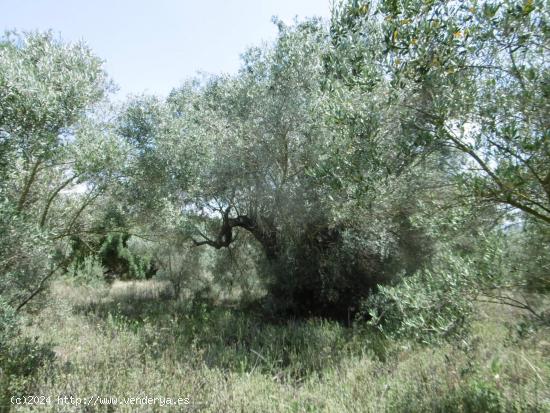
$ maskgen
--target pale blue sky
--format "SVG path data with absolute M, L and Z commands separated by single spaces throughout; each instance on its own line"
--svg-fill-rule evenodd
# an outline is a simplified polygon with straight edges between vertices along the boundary
M 274 39 L 277 31 L 270 18 L 275 15 L 287 22 L 292 22 L 294 17 L 320 16 L 326 18 L 330 15 L 330 0 L 213 0 L 207 1 L 171 0 L 0 0 L 0 30 L 42 30 L 51 29 L 67 41 L 85 40 L 98 56 L 104 59 L 107 72 L 120 88 L 119 97 L 144 92 L 166 95 L 173 87 L 200 71 L 211 73 L 235 73 L 239 66 L 239 56 L 247 47 Z

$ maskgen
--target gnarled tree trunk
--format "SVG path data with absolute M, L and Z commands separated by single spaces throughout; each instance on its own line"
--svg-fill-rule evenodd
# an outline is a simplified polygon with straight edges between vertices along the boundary
M 236 217 L 229 217 L 231 207 L 227 207 L 222 214 L 222 224 L 215 240 L 211 239 L 205 235 L 201 233 L 204 240 L 200 241 L 193 240 L 194 244 L 198 246 L 203 245 L 209 245 L 217 249 L 229 246 L 233 240 L 233 228 L 238 227 L 242 228 L 250 232 L 261 245 L 266 255 L 269 260 L 274 260 L 278 257 L 280 247 L 276 230 L 273 219 L 263 219 L 260 226 L 258 217 L 253 215 L 239 215 Z

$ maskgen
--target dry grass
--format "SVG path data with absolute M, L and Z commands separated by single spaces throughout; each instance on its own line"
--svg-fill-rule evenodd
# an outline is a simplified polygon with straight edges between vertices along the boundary
M 374 333 L 360 328 L 348 329 L 335 323 L 323 321 L 295 322 L 284 325 L 268 325 L 252 314 L 203 304 L 165 299 L 165 284 L 152 281 L 126 283 L 120 282 L 100 289 L 75 286 L 60 282 L 53 286 L 50 303 L 26 330 L 26 334 L 40 337 L 41 341 L 54 343 L 57 361 L 42 372 L 36 382 L 35 393 L 55 397 L 59 395 L 132 397 L 139 396 L 190 397 L 191 404 L 182 408 L 142 406 L 125 407 L 100 406 L 89 408 L 52 405 L 43 411 L 104 411 L 305 412 L 340 412 L 503 411 L 550 411 L 548 330 L 532 331 L 519 340 L 516 333 L 518 314 L 512 310 L 487 305 L 468 340 L 462 343 L 434 348 L 419 347 L 409 342 L 388 343 Z

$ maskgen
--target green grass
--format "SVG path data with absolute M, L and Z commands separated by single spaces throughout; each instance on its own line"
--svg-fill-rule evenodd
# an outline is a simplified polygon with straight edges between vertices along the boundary
M 519 339 L 513 331 L 517 314 L 509 308 L 484 307 L 470 337 L 465 342 L 433 348 L 422 347 L 408 342 L 389 343 L 374 331 L 361 327 L 347 328 L 335 322 L 315 320 L 271 324 L 252 312 L 217 303 L 167 299 L 166 286 L 159 282 L 145 281 L 132 283 L 116 283 L 111 287 L 93 288 L 58 282 L 52 288 L 48 303 L 25 329 L 25 334 L 54 344 L 56 361 L 40 371 L 33 386 L 33 393 L 40 395 L 106 396 L 190 397 L 191 403 L 183 411 L 226 412 L 461 412 L 550 411 L 550 344 L 543 339 L 549 330 L 539 330 Z M 153 406 L 118 408 L 107 406 L 89 408 L 52 405 L 39 411 L 182 411 L 182 409 Z M 15 411 L 27 411 L 23 406 Z

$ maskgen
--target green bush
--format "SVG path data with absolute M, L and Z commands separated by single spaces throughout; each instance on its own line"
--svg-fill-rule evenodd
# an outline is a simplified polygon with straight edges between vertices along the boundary
M 474 309 L 472 301 L 475 296 L 477 273 L 470 262 L 464 259 L 450 255 L 435 262 L 431 269 L 424 269 L 417 271 L 413 276 L 403 278 L 400 283 L 392 286 L 379 286 L 377 293 L 370 296 L 364 301 L 361 314 L 370 319 L 369 323 L 376 326 L 386 335 L 393 338 L 411 338 L 424 343 L 453 338 L 464 333 L 469 325 L 469 321 Z
M 393 212 L 395 216 L 386 222 L 376 224 L 385 228 L 367 229 L 368 224 L 372 227 L 375 223 L 360 222 L 352 225 L 342 224 L 331 226 L 322 221 L 307 226 L 300 236 L 288 242 L 280 258 L 275 262 L 271 262 L 269 270 L 273 275 L 268 285 L 269 299 L 267 308 L 274 312 L 301 317 L 319 316 L 349 322 L 357 312 L 362 302 L 377 286 L 390 283 L 396 272 L 411 273 L 428 260 L 431 254 L 430 239 L 421 229 L 411 227 L 409 215 Z
M 68 269 L 68 273 L 77 283 L 89 285 L 102 284 L 105 280 L 104 276 L 105 270 L 100 261 L 97 257 L 91 255 L 84 257 L 80 262 L 74 261 Z
M 0 296 L 0 406 L 9 405 L 9 397 L 16 395 L 21 395 L 28 391 L 32 384 L 33 378 L 41 367 L 54 360 L 55 356 L 50 344 L 45 344 L 39 343 L 37 339 L 21 336 L 19 328 L 20 322 L 19 318 L 14 309 L 10 306 Z
M 99 251 L 99 255 L 101 258 L 103 265 L 120 277 L 124 279 L 142 279 L 149 278 L 149 273 L 152 266 L 150 260 L 133 253 L 128 247 L 128 242 L 130 235 L 115 233 L 107 236 L 103 242 Z

